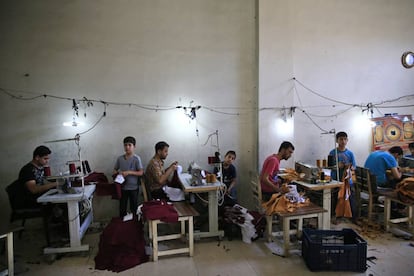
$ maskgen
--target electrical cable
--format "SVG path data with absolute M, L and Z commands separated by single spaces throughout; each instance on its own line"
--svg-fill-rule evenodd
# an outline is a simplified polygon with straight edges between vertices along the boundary
M 86 133 L 95 128 L 98 124 L 106 115 L 106 105 L 104 102 L 104 111 L 100 118 L 96 121 L 98 122 L 95 122 L 95 124 L 87 130 L 76 135 L 82 135 Z
M 224 203 L 225 199 L 225 195 L 227 192 L 227 186 L 224 184 L 223 183 L 219 189 L 217 189 L 217 196 L 218 206 L 222 206 Z
M 313 90 L 306 86 L 301 82 L 294 77 L 293 80 L 299 84 L 304 88 L 313 94 L 318 96 L 329 101 L 331 101 L 337 103 L 344 104 L 342 105 L 354 106 L 355 104 L 345 102 L 337 100 L 324 96 L 317 92 Z

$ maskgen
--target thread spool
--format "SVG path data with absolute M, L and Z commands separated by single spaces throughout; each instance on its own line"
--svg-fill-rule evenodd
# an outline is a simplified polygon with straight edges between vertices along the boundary
M 87 160 L 84 161 L 85 163 L 87 173 L 91 173 L 91 170 L 89 164 Z
M 334 166 L 336 161 L 335 160 L 335 156 L 331 155 L 329 155 L 328 158 L 328 166 L 330 167 Z
M 86 174 L 86 168 L 85 161 L 82 161 L 82 170 L 83 174 Z
M 51 176 L 51 170 L 49 166 L 46 166 L 42 169 L 44 169 L 44 176 L 49 177 L 47 176 Z
M 319 168 L 321 168 L 323 164 L 322 165 L 322 160 L 321 159 L 317 159 L 316 162 L 316 166 Z
M 75 174 L 76 172 L 76 167 L 74 163 L 70 163 L 69 166 L 70 175 L 71 174 Z

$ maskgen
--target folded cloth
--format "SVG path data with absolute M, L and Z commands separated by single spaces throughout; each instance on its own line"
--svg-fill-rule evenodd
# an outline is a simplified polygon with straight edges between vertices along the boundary
M 168 198 L 172 201 L 183 201 L 185 198 L 184 192 L 180 189 L 178 188 L 174 188 L 167 186 L 164 187 L 164 192 L 167 194 Z
M 158 219 L 164 222 L 170 223 L 177 222 L 178 222 L 178 214 L 172 203 L 167 202 L 164 200 L 152 200 L 143 203 L 143 207 L 141 209 L 144 218 L 148 220 L 156 220 Z

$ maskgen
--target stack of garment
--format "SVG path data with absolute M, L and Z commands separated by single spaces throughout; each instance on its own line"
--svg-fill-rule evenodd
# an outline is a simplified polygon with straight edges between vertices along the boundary
M 296 180 L 301 180 L 304 176 L 304 174 L 302 173 L 300 174 L 295 171 L 295 169 L 291 168 L 286 168 L 283 173 L 283 179 L 288 183 L 289 183 Z
M 397 194 L 400 200 L 406 203 L 413 204 L 414 204 L 414 177 L 408 177 L 410 178 L 406 178 L 399 183 L 397 184 L 396 188 Z
M 310 201 L 308 198 L 304 198 L 302 194 L 298 193 L 296 189 L 296 186 L 292 185 L 287 185 L 285 183 L 282 187 L 281 192 L 273 194 L 269 201 L 263 203 L 262 206 L 265 210 L 267 216 L 272 215 L 281 212 L 293 212 L 296 208 L 309 205 Z
M 225 207 L 224 216 L 224 220 L 228 223 L 232 223 L 237 225 L 241 228 L 242 238 L 243 242 L 247 243 L 251 243 L 251 241 L 255 239 L 259 236 L 258 232 L 263 230 L 261 226 L 262 217 L 257 212 L 253 212 L 249 211 L 245 208 L 237 204 L 233 205 L 235 206 L 229 207 L 230 206 Z
M 164 200 L 157 199 L 145 202 L 138 209 L 137 213 L 140 218 L 141 211 L 143 216 L 145 220 L 156 220 L 158 219 L 164 222 L 171 223 L 178 222 L 178 214 L 172 203 Z

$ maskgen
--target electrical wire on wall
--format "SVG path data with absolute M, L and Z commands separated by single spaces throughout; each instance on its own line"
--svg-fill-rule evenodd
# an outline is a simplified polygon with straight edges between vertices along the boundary
M 322 130 L 320 126 L 318 126 L 313 118 L 335 118 L 346 113 L 355 108 L 359 108 L 362 112 L 366 112 L 373 116 L 373 110 L 376 110 L 379 114 L 383 114 L 380 109 L 397 108 L 403 108 L 414 107 L 414 104 L 395 104 L 400 101 L 405 101 L 414 100 L 414 94 L 409 94 L 390 99 L 380 101 L 376 103 L 352 103 L 339 100 L 325 96 L 321 93 L 309 87 L 296 78 L 292 77 L 294 94 L 299 102 L 299 106 L 284 107 L 263 107 L 259 109 L 255 108 L 241 107 L 214 107 L 201 105 L 185 107 L 181 106 L 163 106 L 152 104 L 127 103 L 110 101 L 104 101 L 96 99 L 89 99 L 85 97 L 78 99 L 74 99 L 70 97 L 57 96 L 49 94 L 12 89 L 0 88 L 0 92 L 4 93 L 14 99 L 25 101 L 32 101 L 41 98 L 49 98 L 72 101 L 80 103 L 85 107 L 92 107 L 94 102 L 104 104 L 105 109 L 102 116 L 98 120 L 90 129 L 81 133 L 84 134 L 96 127 L 106 115 L 106 107 L 110 105 L 119 106 L 125 106 L 138 108 L 150 111 L 170 111 L 179 108 L 183 108 L 191 119 L 195 118 L 196 110 L 202 108 L 215 113 L 232 116 L 238 116 L 243 113 L 237 112 L 232 112 L 222 111 L 227 109 L 238 110 L 246 112 L 253 112 L 271 110 L 278 110 L 282 111 L 299 109 L 317 127 Z M 345 108 L 332 114 L 325 115 L 315 114 L 308 112 L 309 109 L 316 108 L 321 108 L 321 106 L 314 105 L 304 106 L 298 90 L 296 85 L 298 85 L 313 95 L 335 104 L 322 106 L 334 109 L 345 107 Z M 26 97 L 18 96 L 15 93 L 35 94 L 35 96 Z M 196 126 L 196 134 L 199 138 L 198 128 Z M 86 118 L 86 110 L 84 114 Z

